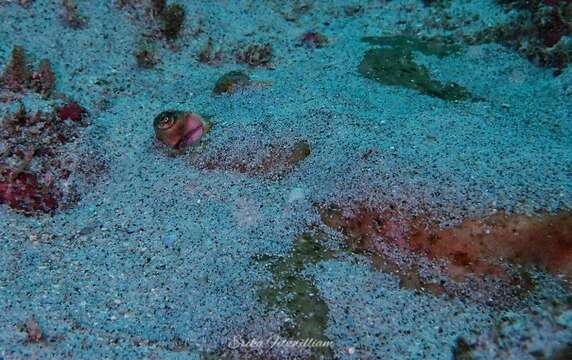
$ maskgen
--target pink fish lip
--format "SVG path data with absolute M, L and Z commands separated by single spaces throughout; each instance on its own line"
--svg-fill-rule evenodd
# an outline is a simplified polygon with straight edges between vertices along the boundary
M 204 126 L 200 118 L 197 117 L 192 115 L 188 115 L 185 119 L 186 123 L 186 131 L 184 136 L 182 137 L 176 147 L 187 146 L 193 144 L 199 141 L 202 136 L 204 132 Z

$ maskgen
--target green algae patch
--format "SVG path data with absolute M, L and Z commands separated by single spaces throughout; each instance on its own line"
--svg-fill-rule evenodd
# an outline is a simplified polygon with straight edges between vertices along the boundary
M 462 47 L 455 43 L 450 38 L 442 37 L 435 37 L 431 38 L 415 37 L 404 35 L 397 35 L 395 36 L 376 36 L 364 37 L 360 40 L 369 44 L 374 45 L 394 48 L 405 52 L 418 51 L 428 55 L 434 55 L 441 58 L 461 51 Z
M 442 83 L 431 78 L 430 72 L 428 68 L 415 62 L 413 52 L 418 51 L 428 55 L 434 55 L 441 58 L 450 54 L 460 51 L 460 47 L 450 42 L 440 38 L 428 39 L 423 39 L 406 36 L 390 36 L 386 37 L 366 37 L 361 40 L 374 45 L 382 46 L 367 50 L 357 70 L 363 77 L 377 81 L 382 84 L 392 86 L 400 86 L 415 90 L 427 95 L 450 101 L 455 100 L 466 100 L 472 98 L 471 94 L 463 87 L 453 82 Z
M 334 252 L 324 247 L 317 238 L 309 234 L 304 234 L 297 238 L 291 251 L 288 255 L 281 257 L 276 257 L 264 255 L 257 257 L 258 261 L 267 264 L 268 268 L 273 275 L 273 284 L 261 288 L 258 294 L 260 299 L 272 307 L 286 312 L 292 320 L 291 324 L 282 329 L 282 336 L 289 339 L 301 341 L 308 340 L 327 342 L 331 341 L 324 335 L 327 327 L 329 309 L 325 301 L 321 298 L 319 290 L 315 285 L 313 279 L 302 274 L 305 266 L 315 264 L 334 257 Z M 311 347 L 313 358 L 329 358 L 333 356 L 331 347 Z

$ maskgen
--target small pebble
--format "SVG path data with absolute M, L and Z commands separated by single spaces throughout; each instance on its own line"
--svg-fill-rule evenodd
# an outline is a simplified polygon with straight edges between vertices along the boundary
M 177 235 L 174 233 L 170 233 L 165 236 L 163 240 L 163 244 L 167 247 L 168 247 L 172 246 L 177 239 Z
M 288 197 L 288 202 L 290 203 L 298 201 L 301 201 L 305 199 L 305 196 L 304 189 L 300 188 L 293 188 L 290 192 L 289 196 Z

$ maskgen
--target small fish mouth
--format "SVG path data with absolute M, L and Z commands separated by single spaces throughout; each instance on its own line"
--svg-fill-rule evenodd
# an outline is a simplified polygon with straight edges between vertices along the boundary
M 176 147 L 181 147 L 190 145 L 195 143 L 200 140 L 204 132 L 203 124 L 199 121 L 196 125 L 187 131 L 177 144 Z

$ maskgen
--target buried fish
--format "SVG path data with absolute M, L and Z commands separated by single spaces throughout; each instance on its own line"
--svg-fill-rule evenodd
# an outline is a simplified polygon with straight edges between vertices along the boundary
M 196 113 L 171 110 L 161 112 L 161 113 L 155 117 L 153 124 L 155 132 L 156 138 L 163 143 L 173 148 L 180 149 L 198 142 L 202 137 L 210 128 L 211 124 L 200 115 Z

